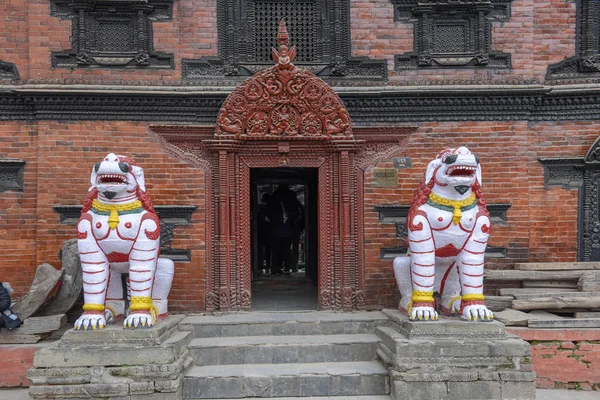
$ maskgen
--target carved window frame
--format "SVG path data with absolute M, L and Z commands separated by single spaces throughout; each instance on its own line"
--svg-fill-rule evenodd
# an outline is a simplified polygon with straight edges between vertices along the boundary
M 24 187 L 24 168 L 26 163 L 25 160 L 8 158 L 4 159 L 0 159 L 0 193 L 9 190 L 22 192 Z
M 174 69 L 174 58 L 172 54 L 154 51 L 152 22 L 172 19 L 173 0 L 51 0 L 51 15 L 63 19 L 72 19 L 72 49 L 52 53 L 52 68 L 131 68 Z M 120 49 L 110 50 L 101 48 L 102 40 L 100 28 L 102 23 L 127 24 L 127 36 L 121 39 L 125 41 L 129 49 Z
M 183 59 L 183 79 L 201 81 L 208 79 L 218 79 L 250 76 L 271 66 L 271 60 L 256 61 L 252 55 L 255 48 L 255 36 L 254 27 L 256 3 L 263 0 L 217 0 L 218 57 L 204 57 L 200 59 Z M 374 60 L 364 57 L 351 57 L 350 16 L 350 2 L 346 0 L 309 0 L 314 2 L 314 24 L 317 28 L 312 39 L 315 43 L 313 47 L 318 59 L 310 62 L 295 61 L 295 64 L 314 73 L 318 76 L 335 80 L 387 80 L 387 64 L 385 60 Z M 298 44 L 293 35 L 294 21 L 286 20 L 291 32 L 290 41 L 292 45 Z M 300 2 L 308 2 L 308 0 L 279 0 L 291 3 Z M 273 47 L 275 44 L 275 36 L 273 36 Z
M 576 55 L 560 62 L 549 66 L 547 72 L 546 79 L 559 79 L 596 78 L 600 77 L 600 2 L 593 0 L 576 0 Z
M 0 79 L 4 79 L 19 80 L 20 78 L 16 65 L 14 63 L 10 63 L 6 62 L 0 60 Z
M 585 158 L 544 158 L 539 160 L 544 166 L 544 182 L 546 187 L 555 186 L 560 186 L 564 189 L 571 190 L 579 190 L 579 200 L 577 228 L 578 228 L 578 261 L 600 261 L 600 136 L 590 148 Z
M 395 67 L 396 71 L 415 69 L 483 68 L 506 69 L 511 68 L 511 58 L 510 54 L 492 50 L 492 22 L 506 22 L 511 16 L 511 0 L 471 0 L 457 1 L 439 0 L 435 1 L 391 0 L 394 5 L 394 20 L 414 24 L 414 51 L 395 56 Z M 435 29 L 443 26 L 463 27 L 464 39 L 461 50 L 453 49 L 446 51 L 440 50 L 441 43 L 436 40 Z

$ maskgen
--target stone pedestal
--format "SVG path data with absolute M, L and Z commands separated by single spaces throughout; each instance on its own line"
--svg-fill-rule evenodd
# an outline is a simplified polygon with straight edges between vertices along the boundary
M 66 332 L 60 341 L 53 345 L 40 350 L 34 355 L 33 368 L 28 371 L 28 378 L 32 384 L 29 391 L 31 397 L 35 399 L 52 399 L 57 398 L 133 400 L 137 399 L 152 400 L 173 400 L 181 398 L 183 377 L 183 372 L 193 362 L 187 347 L 192 338 L 192 333 L 188 331 L 179 331 L 178 324 L 185 316 L 171 316 L 149 329 L 124 330 L 121 323 L 110 325 L 103 330 L 95 331 L 76 331 L 72 329 Z
M 535 399 L 535 376 L 530 356 L 530 345 L 516 336 L 505 332 L 504 325 L 498 322 L 468 322 L 453 318 L 440 317 L 440 321 L 412 322 L 398 311 L 384 310 L 391 322 L 390 327 L 379 327 L 377 333 L 382 340 L 377 353 L 390 370 L 392 399 L 454 399 L 458 400 L 473 399 Z

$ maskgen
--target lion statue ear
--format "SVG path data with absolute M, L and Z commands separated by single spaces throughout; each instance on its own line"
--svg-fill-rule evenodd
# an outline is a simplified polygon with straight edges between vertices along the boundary
M 134 176 L 136 180 L 137 184 L 141 191 L 145 193 L 146 191 L 145 181 L 143 169 L 142 168 L 137 166 L 133 166 L 132 169 L 132 173 Z
M 441 164 L 442 163 L 441 159 L 437 158 L 430 162 L 426 170 L 425 179 L 425 184 L 428 184 L 434 176 L 434 174 L 437 169 Z
M 91 191 L 95 189 L 97 184 L 97 174 L 95 166 L 93 166 L 92 169 L 90 180 L 91 186 L 88 191 Z
M 476 180 L 480 186 L 483 186 L 482 181 L 482 177 L 481 166 L 482 165 L 478 164 L 476 172 Z

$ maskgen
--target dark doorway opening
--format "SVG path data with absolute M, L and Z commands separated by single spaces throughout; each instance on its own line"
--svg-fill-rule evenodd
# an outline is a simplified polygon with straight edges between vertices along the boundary
M 252 269 L 252 310 L 265 311 L 317 310 L 318 306 L 318 223 L 317 213 L 318 193 L 318 168 L 252 168 L 251 173 L 251 217 Z

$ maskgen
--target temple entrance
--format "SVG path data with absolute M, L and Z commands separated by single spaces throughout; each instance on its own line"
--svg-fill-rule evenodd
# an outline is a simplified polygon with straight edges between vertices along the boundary
M 316 310 L 318 306 L 318 231 L 317 226 L 318 168 L 251 168 L 251 205 L 252 289 L 252 311 L 266 311 Z

